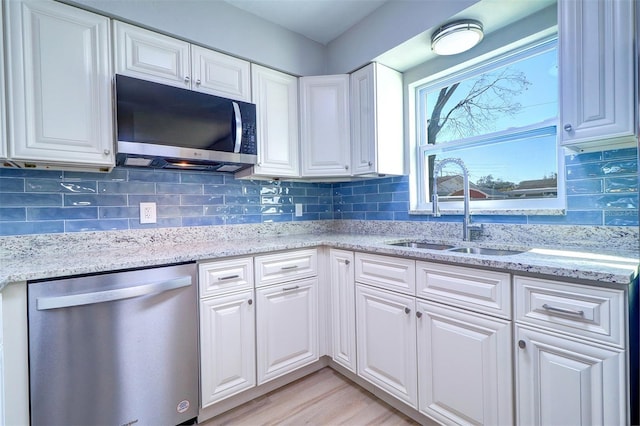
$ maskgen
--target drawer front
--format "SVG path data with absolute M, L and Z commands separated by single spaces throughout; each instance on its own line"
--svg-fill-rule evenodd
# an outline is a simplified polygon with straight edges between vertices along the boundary
M 298 250 L 255 257 L 255 263 L 256 285 L 258 287 L 304 278 L 312 277 L 317 275 L 317 249 L 309 249 L 307 250 Z
M 416 287 L 415 284 L 415 260 L 386 256 L 362 253 L 356 253 L 355 258 L 355 278 L 356 282 L 362 283 L 397 291 L 414 296 Z
M 250 289 L 254 287 L 253 272 L 253 258 L 239 258 L 239 259 L 205 262 L 199 264 L 199 275 L 200 297 L 205 297 Z
M 520 322 L 546 328 L 592 340 L 611 344 L 621 348 L 625 347 L 624 332 L 625 304 L 624 291 L 612 289 L 555 281 L 515 276 L 514 281 L 516 290 L 516 320 Z
M 511 319 L 512 314 L 511 307 L 511 294 L 510 275 L 506 273 L 418 261 L 416 265 L 417 295 L 419 297 L 441 302 L 478 312 L 484 313 L 506 319 Z

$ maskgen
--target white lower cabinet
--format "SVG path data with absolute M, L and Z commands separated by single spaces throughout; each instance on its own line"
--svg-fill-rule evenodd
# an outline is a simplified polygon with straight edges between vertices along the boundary
M 253 289 L 239 293 L 208 298 L 201 301 L 200 306 L 201 375 L 201 391 L 202 407 L 206 407 L 223 399 L 255 386 L 256 382 L 255 365 L 255 305 L 253 301 Z
M 319 359 L 318 324 L 318 298 L 317 293 L 318 279 L 314 277 L 256 289 L 257 319 L 257 377 L 259 385 L 274 379 Z
M 534 425 L 560 424 L 565 425 L 621 425 L 630 423 L 628 398 L 630 377 L 627 368 L 627 331 L 625 325 L 628 319 L 625 303 L 626 298 L 625 291 L 603 287 L 596 287 L 552 280 L 514 276 L 516 332 L 516 396 L 517 418 L 519 424 Z
M 442 423 L 504 425 L 513 424 L 513 403 L 511 356 L 511 322 L 427 301 L 416 300 L 419 401 L 419 411 Z
M 330 285 L 331 297 L 331 305 L 330 309 L 332 337 L 332 356 L 333 360 L 356 374 L 356 333 L 355 302 L 355 286 L 353 265 L 354 259 L 353 252 L 335 249 L 329 251 L 331 279 Z
M 517 325 L 516 330 L 516 337 L 518 348 L 516 360 L 517 370 L 517 390 L 518 424 L 527 425 L 617 425 L 628 424 L 626 413 L 626 392 L 625 351 L 585 342 L 555 334 L 543 332 Z
M 417 404 L 416 343 L 415 298 L 363 285 L 357 283 L 356 290 L 357 334 L 357 355 L 358 375 L 415 408 Z

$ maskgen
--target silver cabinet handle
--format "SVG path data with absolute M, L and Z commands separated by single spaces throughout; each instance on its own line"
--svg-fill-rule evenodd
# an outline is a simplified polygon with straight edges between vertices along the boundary
M 249 299 L 248 302 L 249 305 L 252 305 L 253 303 L 252 299 Z
M 564 130 L 567 132 L 571 132 L 572 130 L 572 125 L 570 124 L 565 124 L 564 126 Z
M 185 83 L 189 83 L 190 82 L 190 78 L 189 76 L 185 76 L 184 79 Z
M 231 275 L 222 277 L 218 277 L 218 281 L 223 281 L 227 280 L 236 279 L 240 277 L 238 274 L 234 274 L 236 275 Z
M 349 166 L 347 165 L 345 165 L 345 170 L 348 170 L 349 168 Z
M 407 307 L 405 307 L 404 311 L 407 315 L 408 314 L 411 312 L 411 309 Z
M 519 348 L 524 349 L 526 348 L 526 342 L 523 340 L 519 340 L 518 344 Z
M 105 149 L 103 152 L 104 155 L 108 155 L 110 154 L 110 150 L 109 149 Z
M 284 287 L 282 290 L 283 292 L 288 291 L 295 290 L 299 288 L 299 286 L 297 285 L 290 287 Z
M 234 153 L 239 153 L 241 148 L 242 136 L 242 119 L 241 112 L 239 106 L 237 102 L 232 102 L 235 118 L 236 129 L 235 130 L 235 138 Z
M 421 318 L 423 314 L 421 313 L 423 312 L 417 311 L 416 313 L 416 317 L 419 318 Z
M 199 79 L 196 80 L 196 85 L 200 85 L 201 84 L 201 80 Z
M 560 313 L 569 315 L 580 316 L 580 317 L 584 316 L 584 311 L 580 310 L 574 310 L 557 307 L 552 306 L 547 304 L 543 304 L 542 307 L 546 310 Z
M 47 310 L 107 302 L 132 298 L 146 295 L 154 293 L 160 293 L 179 288 L 191 286 L 191 276 L 186 276 L 165 281 L 118 289 L 78 294 L 64 296 L 37 298 L 36 303 L 37 310 Z
M 350 263 L 350 260 L 345 260 L 345 265 L 350 265 L 351 261 Z
M 298 265 L 293 265 L 289 266 L 281 267 L 281 270 L 292 270 L 298 268 Z
M 371 167 L 373 163 L 371 162 L 373 161 L 369 161 L 368 164 L 369 167 Z

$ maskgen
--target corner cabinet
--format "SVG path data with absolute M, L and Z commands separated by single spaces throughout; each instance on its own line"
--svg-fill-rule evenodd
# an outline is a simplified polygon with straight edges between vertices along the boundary
M 635 75 L 635 64 L 634 19 L 636 2 L 629 0 L 614 1 L 610 0 L 592 0 L 586 1 L 558 0 L 559 24 L 560 96 L 561 103 L 560 124 L 561 143 L 569 148 L 582 149 L 607 139 L 609 144 L 631 142 L 636 134 L 637 82 Z
M 300 77 L 300 112 L 302 177 L 339 177 L 350 176 L 350 148 L 349 75 L 342 75 Z
M 115 73 L 121 74 L 183 88 L 247 102 L 251 100 L 250 83 L 250 63 L 230 56 L 161 34 L 118 21 L 113 21 L 115 53 Z
M 269 178 L 280 177 L 300 177 L 299 154 L 298 97 L 298 78 L 293 76 L 258 65 L 252 63 L 251 67 L 252 89 L 252 98 L 257 110 L 258 152 L 258 164 L 252 168 L 237 173 L 235 177 L 252 178 L 265 177 Z
M 405 158 L 403 124 L 403 74 L 377 63 L 372 63 L 350 74 L 351 141 L 351 174 L 356 175 L 379 174 L 404 175 L 404 162 Z
M 4 3 L 6 15 L 7 102 L 9 130 L 8 156 L 16 163 L 31 167 L 64 166 L 75 168 L 108 171 L 114 166 L 113 129 L 110 47 L 110 30 L 108 18 L 54 1 L 15 0 Z

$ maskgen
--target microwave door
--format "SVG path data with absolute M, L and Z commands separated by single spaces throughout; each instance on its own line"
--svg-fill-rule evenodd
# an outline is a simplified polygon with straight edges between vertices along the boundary
M 233 110 L 234 110 L 235 124 L 236 128 L 235 129 L 235 143 L 233 153 L 239 153 L 241 148 L 242 138 L 242 118 L 240 108 L 237 102 L 232 102 Z

